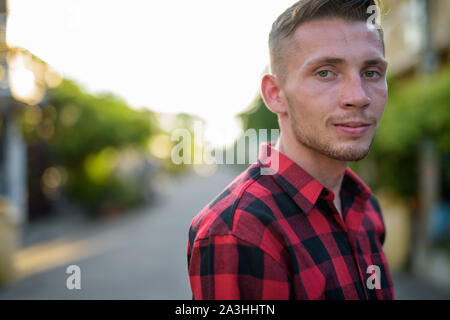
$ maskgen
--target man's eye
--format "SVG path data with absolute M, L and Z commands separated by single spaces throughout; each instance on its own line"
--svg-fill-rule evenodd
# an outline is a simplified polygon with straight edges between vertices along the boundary
M 371 70 L 372 71 L 368 71 L 364 72 L 364 74 L 367 78 L 371 79 L 375 79 L 381 76 L 381 74 L 379 72 Z
M 333 73 L 329 70 L 322 70 L 316 73 L 319 77 L 324 78 L 329 78 L 332 74 Z

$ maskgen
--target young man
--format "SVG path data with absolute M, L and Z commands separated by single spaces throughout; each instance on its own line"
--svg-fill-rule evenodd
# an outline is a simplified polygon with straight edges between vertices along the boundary
M 375 0 L 304 0 L 298 2 L 284 12 L 275 22 L 269 37 L 271 72 L 262 78 L 261 90 L 265 103 L 271 111 L 277 114 L 281 133 L 276 145 L 262 145 L 267 151 L 268 157 L 261 158 L 240 175 L 193 219 L 189 233 L 188 262 L 190 281 L 194 299 L 394 299 L 393 286 L 382 247 L 385 237 L 385 228 L 379 205 L 368 187 L 348 167 L 348 162 L 363 159 L 368 152 L 387 101 L 386 67 L 382 29 L 372 27 L 367 22 L 373 12 L 369 6 L 376 5 Z M 261 175 L 261 168 L 276 163 L 274 175 Z

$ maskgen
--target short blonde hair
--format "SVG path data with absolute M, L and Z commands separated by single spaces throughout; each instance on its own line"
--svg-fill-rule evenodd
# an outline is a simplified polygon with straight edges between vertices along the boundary
M 300 0 L 290 7 L 277 18 L 272 27 L 269 37 L 270 68 L 272 73 L 284 78 L 287 70 L 285 64 L 283 63 L 285 50 L 289 43 L 289 39 L 300 25 L 309 21 L 327 18 L 337 18 L 349 21 L 367 21 L 372 14 L 367 12 L 370 6 L 377 6 L 378 10 L 377 12 L 381 12 L 381 6 L 379 0 Z M 382 29 L 378 28 L 383 48 L 384 55 L 384 38 Z

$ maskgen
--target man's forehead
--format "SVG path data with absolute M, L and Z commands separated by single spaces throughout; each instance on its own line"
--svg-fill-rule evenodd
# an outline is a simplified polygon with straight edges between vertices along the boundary
M 295 50 L 312 51 L 319 49 L 320 47 L 327 48 L 333 48 L 342 47 L 344 50 L 346 46 L 352 47 L 354 46 L 371 47 L 375 49 L 380 49 L 383 53 L 383 46 L 381 36 L 377 30 L 368 26 L 366 22 L 362 21 L 348 21 L 338 18 L 333 19 L 318 19 L 307 22 L 299 26 L 293 35 L 291 41 L 291 48 Z

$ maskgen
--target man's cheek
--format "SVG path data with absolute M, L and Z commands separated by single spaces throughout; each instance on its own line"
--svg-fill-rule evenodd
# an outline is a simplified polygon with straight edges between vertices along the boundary
M 381 86 L 377 86 L 373 87 L 372 92 L 373 99 L 382 103 L 386 104 L 388 95 L 388 91 L 387 86 L 383 85 L 379 85 Z

